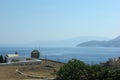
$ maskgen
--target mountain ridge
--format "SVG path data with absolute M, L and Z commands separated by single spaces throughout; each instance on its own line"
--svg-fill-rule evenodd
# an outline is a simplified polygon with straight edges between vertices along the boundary
M 105 41 L 101 41 L 93 40 L 81 43 L 76 46 L 79 47 L 120 47 L 120 36 L 117 37 L 111 40 Z
M 103 37 L 89 36 L 82 36 L 78 37 L 75 37 L 62 40 L 52 41 L 38 41 L 40 40 L 36 41 L 35 41 L 23 44 L 12 44 L 8 45 L 8 44 L 2 46 L 9 46 L 12 47 L 10 46 L 17 47 L 15 46 L 22 47 L 27 47 L 25 46 L 30 47 L 74 47 L 78 44 L 83 42 L 95 39 L 96 40 L 107 40 L 110 38 Z

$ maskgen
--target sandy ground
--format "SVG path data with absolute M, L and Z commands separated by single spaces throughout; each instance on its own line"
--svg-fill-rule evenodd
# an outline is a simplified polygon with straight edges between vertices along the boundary
M 36 65 L 23 65 L 9 66 L 0 66 L 0 80 L 18 80 L 31 79 L 31 78 L 24 76 L 20 74 L 16 73 L 16 69 L 18 69 L 22 72 L 26 74 L 28 74 L 38 76 L 44 76 L 50 78 L 54 78 L 55 77 L 54 72 L 58 70 L 60 67 L 64 65 L 65 64 L 49 61 L 44 61 L 44 60 L 40 63 L 42 64 Z

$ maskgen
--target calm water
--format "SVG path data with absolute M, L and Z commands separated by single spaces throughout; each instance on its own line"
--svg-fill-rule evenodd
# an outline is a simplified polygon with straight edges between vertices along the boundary
M 107 61 L 110 58 L 119 57 L 120 55 L 120 48 L 94 48 L 96 47 L 89 48 L 73 47 L 71 48 L 41 48 L 37 50 L 39 50 L 41 54 L 41 58 L 45 58 L 54 60 L 63 62 L 67 62 L 69 60 L 73 58 L 76 58 L 81 60 L 85 62 L 90 64 L 94 64 Z M 19 55 L 23 56 L 30 57 L 30 54 L 33 49 L 34 51 L 34 48 L 11 48 L 1 47 L 0 50 L 0 54 L 4 55 L 12 53 L 15 53 L 16 51 L 20 54 Z

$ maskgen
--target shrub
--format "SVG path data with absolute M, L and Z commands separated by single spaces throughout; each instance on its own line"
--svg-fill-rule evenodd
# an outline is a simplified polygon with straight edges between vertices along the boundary
M 60 80 L 78 80 L 82 79 L 86 74 L 87 76 L 87 71 L 89 71 L 89 66 L 85 64 L 85 63 L 81 61 L 76 59 L 73 59 L 71 60 L 66 64 L 62 67 L 60 69 L 57 73 L 57 79 Z
M 4 56 L 0 55 L 0 63 L 3 63 L 4 61 L 3 57 Z
M 118 68 L 112 68 L 109 66 L 105 66 L 97 64 L 95 65 L 88 65 L 81 61 L 76 59 L 71 59 L 73 60 L 68 61 L 68 63 L 64 65 L 64 66 L 60 68 L 58 72 L 56 73 L 57 75 L 57 80 L 119 80 L 120 76 L 120 68 L 116 69 Z
M 11 60 L 11 62 L 19 62 L 19 60 Z

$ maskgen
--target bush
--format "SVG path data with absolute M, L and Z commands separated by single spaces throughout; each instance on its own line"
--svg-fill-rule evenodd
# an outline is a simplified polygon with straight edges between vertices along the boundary
M 35 60 L 31 58 L 30 58 L 26 58 L 26 60 Z
M 98 65 L 100 64 L 94 65 L 88 65 L 81 61 L 76 59 L 73 59 L 71 60 L 66 64 L 62 67 L 61 67 L 57 73 L 57 80 L 119 80 L 120 76 L 120 68 L 117 69 L 117 68 L 114 69 L 110 67 L 106 66 Z
M 4 61 L 3 57 L 4 56 L 0 55 L 0 63 L 3 63 Z
M 57 73 L 57 79 L 60 80 L 78 80 L 82 79 L 85 75 L 87 75 L 88 72 L 86 71 L 89 71 L 89 66 L 85 64 L 85 63 L 81 61 L 76 59 L 73 59 L 71 60 L 66 64 L 62 67 L 60 69 Z
M 11 62 L 19 62 L 19 60 L 11 60 Z

